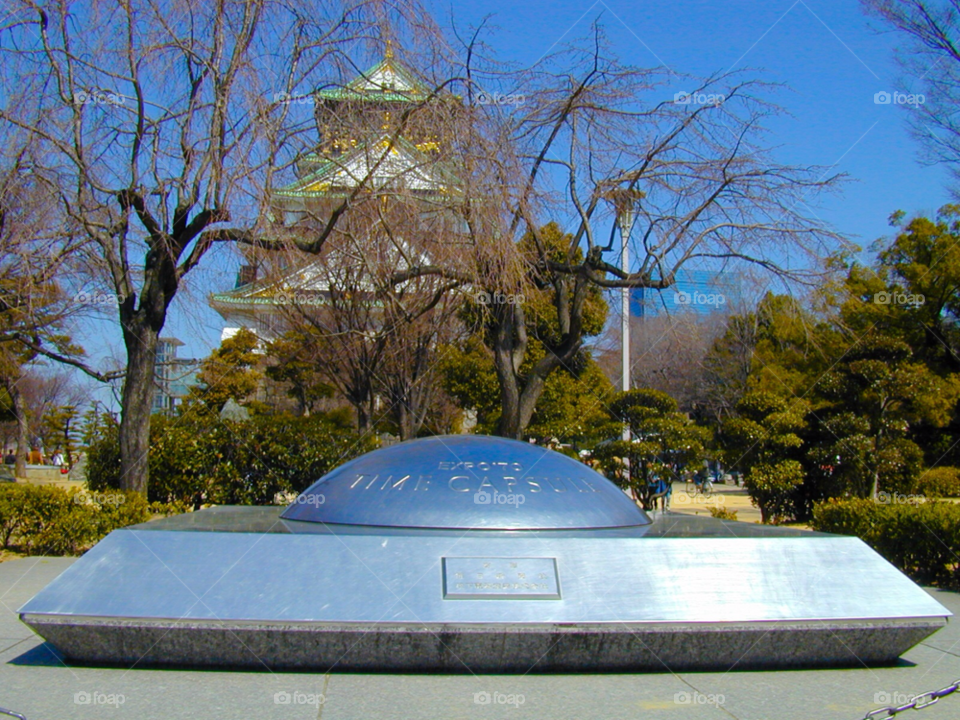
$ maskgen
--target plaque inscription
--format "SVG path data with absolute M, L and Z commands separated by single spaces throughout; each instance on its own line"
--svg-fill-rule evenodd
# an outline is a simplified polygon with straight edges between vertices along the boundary
M 443 571 L 444 599 L 561 599 L 555 558 L 543 557 L 509 558 L 465 557 L 444 557 L 442 561 Z

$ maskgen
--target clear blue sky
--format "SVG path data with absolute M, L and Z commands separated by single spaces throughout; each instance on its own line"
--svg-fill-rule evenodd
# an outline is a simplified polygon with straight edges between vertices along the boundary
M 941 166 L 925 167 L 918 162 L 918 147 L 905 128 L 908 110 L 874 103 L 874 94 L 881 90 L 910 92 L 910 80 L 900 81 L 892 50 L 901 39 L 864 15 L 854 0 L 710 1 L 636 2 L 632 0 L 609 0 L 594 3 L 565 0 L 513 2 L 488 0 L 454 9 L 458 23 L 477 23 L 487 14 L 498 27 L 491 41 L 503 58 L 525 63 L 535 61 L 555 43 L 584 34 L 598 15 L 621 61 L 637 65 L 665 65 L 680 72 L 704 75 L 733 68 L 748 68 L 759 78 L 787 86 L 776 99 L 792 115 L 775 122 L 771 141 L 781 146 L 780 159 L 800 164 L 834 165 L 852 177 L 842 197 L 828 202 L 821 216 L 865 246 L 890 231 L 885 220 L 894 209 L 905 209 L 908 213 L 932 211 L 948 201 L 946 172 Z M 450 17 L 450 5 L 435 2 L 439 20 Z
M 852 177 L 841 197 L 828 198 L 817 214 L 864 247 L 890 232 L 886 218 L 895 210 L 930 213 L 949 200 L 947 171 L 941 166 L 923 166 L 919 161 L 919 146 L 907 131 L 907 109 L 873 103 L 877 91 L 920 91 L 916 80 L 899 81 L 900 72 L 893 59 L 893 49 L 901 39 L 865 16 L 855 0 L 702 1 L 638 2 L 634 0 L 607 0 L 603 2 L 482 0 L 470 3 L 428 2 L 437 20 L 447 26 L 452 13 L 462 31 L 489 15 L 494 29 L 486 38 L 502 60 L 525 65 L 536 61 L 556 44 L 588 33 L 591 24 L 599 15 L 615 52 L 624 63 L 641 66 L 666 65 L 678 72 L 705 75 L 734 68 L 750 68 L 753 76 L 787 86 L 775 98 L 790 114 L 771 126 L 780 161 L 834 166 Z M 175 302 L 166 332 L 186 341 L 182 356 L 203 357 L 218 343 L 222 322 L 206 305 L 207 292 L 232 287 L 238 260 L 228 252 L 221 251 L 206 258 L 207 263 L 191 281 L 191 289 Z M 107 330 L 119 350 L 118 332 Z M 690 90 L 679 83 L 671 91 Z

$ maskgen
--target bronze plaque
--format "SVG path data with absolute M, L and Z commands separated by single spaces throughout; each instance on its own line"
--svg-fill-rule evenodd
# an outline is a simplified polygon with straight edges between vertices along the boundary
M 555 558 L 534 557 L 514 558 L 480 557 L 444 557 L 443 563 L 444 599 L 500 599 L 504 600 L 543 599 L 561 599 L 560 589 Z

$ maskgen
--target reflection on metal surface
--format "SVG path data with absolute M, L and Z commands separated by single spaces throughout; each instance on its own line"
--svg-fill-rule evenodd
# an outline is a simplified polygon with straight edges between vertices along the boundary
M 22 620 L 71 658 L 90 661 L 365 670 L 511 672 L 558 670 L 662 670 L 664 666 L 695 669 L 888 663 L 943 625 L 949 612 L 857 538 L 666 514 L 653 523 L 618 488 L 576 461 L 538 447 L 501 439 L 459 436 L 415 441 L 372 452 L 326 475 L 280 515 L 278 508 L 218 508 L 112 532 L 20 609 Z
M 650 519 L 613 483 L 578 461 L 542 447 L 503 438 L 459 435 L 427 438 L 398 444 L 372 452 L 333 470 L 301 494 L 281 516 L 286 520 L 373 526 L 494 530 L 529 529 L 586 529 L 648 525 Z
M 475 557 L 444 557 L 443 561 L 444 599 L 561 599 L 555 558 L 505 558 Z
M 802 620 L 944 617 L 948 611 L 858 539 L 849 537 L 696 539 L 692 538 L 489 537 L 480 532 L 457 537 L 356 535 L 265 535 L 238 533 L 147 532 L 119 530 L 109 535 L 30 601 L 20 612 L 137 618 L 152 617 L 262 621 L 444 623 L 647 622 L 732 623 Z M 441 558 L 450 557 L 556 558 L 563 582 L 561 600 L 550 602 L 509 602 L 487 599 L 454 603 L 443 599 Z

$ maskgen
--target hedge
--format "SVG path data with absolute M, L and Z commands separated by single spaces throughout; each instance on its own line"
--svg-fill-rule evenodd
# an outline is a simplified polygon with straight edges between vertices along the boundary
M 171 513 L 176 511 L 173 507 L 150 506 L 140 494 L 116 491 L 106 494 L 89 493 L 78 490 L 65 490 L 57 487 L 22 484 L 2 484 L 0 488 L 0 547 L 19 551 L 29 555 L 80 555 L 114 529 L 150 520 L 153 512 Z
M 359 436 L 349 425 L 349 418 L 332 413 L 319 414 L 306 418 L 283 415 L 256 415 L 244 422 L 222 421 L 216 417 L 203 416 L 153 417 L 151 425 L 148 495 L 149 501 L 180 504 L 199 508 L 205 504 L 273 504 L 278 494 L 299 493 L 333 468 L 373 448 L 373 438 Z M 110 492 L 119 485 L 119 445 L 117 432 L 110 430 L 89 448 L 87 470 L 87 486 L 98 492 Z
M 918 583 L 954 589 L 960 588 L 960 572 L 957 567 L 960 556 L 960 504 L 941 501 L 884 504 L 870 499 L 833 500 L 818 503 L 814 508 L 812 526 L 814 530 L 859 537 L 890 562 Z
M 936 467 L 925 471 L 919 479 L 916 492 L 929 498 L 946 497 L 960 497 L 960 468 L 952 467 Z

